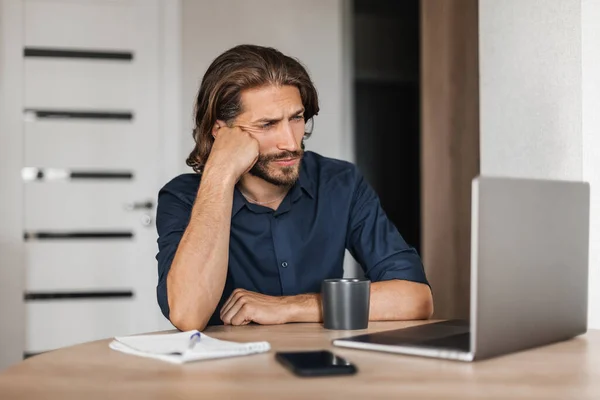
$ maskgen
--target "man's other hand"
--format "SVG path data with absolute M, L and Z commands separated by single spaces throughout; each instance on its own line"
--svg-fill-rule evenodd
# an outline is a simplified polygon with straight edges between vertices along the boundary
M 269 296 L 241 289 L 236 289 L 225 303 L 220 312 L 220 317 L 225 325 L 245 325 L 251 322 L 267 325 L 283 324 L 289 322 L 290 307 L 290 297 L 284 296 Z

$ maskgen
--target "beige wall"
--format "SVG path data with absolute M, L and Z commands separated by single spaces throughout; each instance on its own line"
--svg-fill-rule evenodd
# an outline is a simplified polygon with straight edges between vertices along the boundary
M 314 135 L 307 141 L 307 148 L 327 156 L 352 160 L 352 135 L 346 123 L 345 100 L 348 87 L 345 83 L 345 75 L 343 43 L 343 0 L 311 0 L 299 2 L 292 0 L 264 0 L 258 1 L 236 0 L 184 0 L 182 9 L 183 19 L 182 41 L 183 77 L 182 99 L 184 137 L 182 144 L 182 159 L 186 158 L 193 147 L 193 142 L 191 137 L 193 105 L 202 76 L 212 60 L 224 51 L 236 45 L 245 43 L 272 46 L 291 56 L 298 58 L 308 69 L 319 93 L 321 112 L 315 119 Z
M 457 318 L 465 319 L 469 318 L 471 218 L 471 180 L 479 174 L 479 136 L 478 43 L 477 30 L 478 0 L 421 0 L 421 183 L 422 249 L 425 268 L 432 288 L 435 306 L 434 318 L 452 319 Z

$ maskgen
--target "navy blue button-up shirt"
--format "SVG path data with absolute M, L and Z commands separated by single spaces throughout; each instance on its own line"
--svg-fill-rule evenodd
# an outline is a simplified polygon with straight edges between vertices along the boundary
M 231 225 L 228 272 L 222 298 L 208 324 L 220 324 L 219 311 L 234 289 L 239 288 L 274 296 L 319 293 L 322 280 L 342 277 L 345 249 L 349 250 L 362 267 L 367 278 L 374 282 L 395 279 L 427 283 L 422 263 L 415 249 L 408 246 L 382 209 L 378 197 L 353 164 L 323 157 L 307 150 L 302 161 L 299 178 L 276 210 L 247 202 L 236 187 L 234 194 Z M 166 278 L 179 243 L 187 226 L 200 183 L 200 174 L 185 174 L 177 177 L 165 185 L 159 193 L 157 216 L 158 243 L 159 251 L 157 255 L 159 276 L 157 290 L 158 303 L 165 317 L 170 318 L 166 286 Z

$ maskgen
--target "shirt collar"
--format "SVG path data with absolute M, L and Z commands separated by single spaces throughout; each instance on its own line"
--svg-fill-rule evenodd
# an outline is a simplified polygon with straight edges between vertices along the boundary
M 315 187 L 315 183 L 308 171 L 304 158 L 301 163 L 301 167 L 298 180 L 291 189 L 290 196 L 293 203 L 301 197 L 303 190 L 312 199 L 314 199 L 316 194 Z M 236 215 L 244 206 L 248 204 L 247 201 L 236 186 L 234 190 L 232 213 L 232 217 Z
M 311 199 L 315 199 L 315 188 L 314 179 L 310 175 L 304 158 L 301 163 L 301 167 L 299 176 L 298 180 L 294 186 L 295 192 L 293 192 L 292 200 L 295 201 L 300 197 L 301 191 L 295 188 L 300 188 L 308 194 Z
M 239 190 L 236 185 L 234 189 L 233 199 L 232 216 L 232 217 L 236 215 L 246 203 L 246 200 Z

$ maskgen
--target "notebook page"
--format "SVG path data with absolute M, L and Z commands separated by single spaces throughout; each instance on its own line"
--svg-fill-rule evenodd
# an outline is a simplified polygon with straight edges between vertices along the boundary
M 170 334 L 144 335 L 123 337 L 116 337 L 115 340 L 135 350 L 148 353 L 157 354 L 169 354 L 173 353 L 184 352 L 187 350 L 191 336 L 198 331 L 190 331 L 186 332 L 181 332 Z M 201 335 L 200 342 L 207 336 Z
M 210 337 L 202 333 L 200 338 L 195 344 L 193 348 L 189 349 L 189 338 L 198 331 L 189 331 L 170 334 L 148 335 L 124 337 L 118 337 L 109 345 L 112 349 L 126 353 L 146 357 L 158 359 L 174 363 L 181 363 L 192 361 L 246 355 L 270 351 L 270 344 L 266 342 L 239 343 L 221 340 Z

